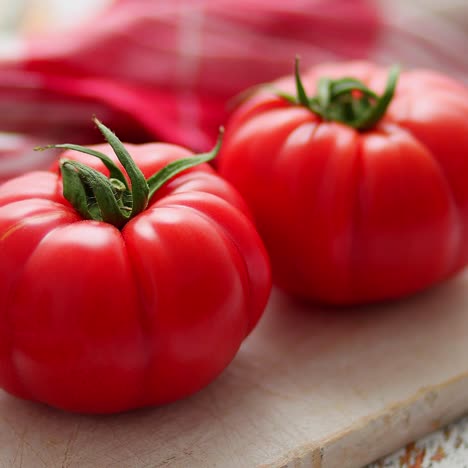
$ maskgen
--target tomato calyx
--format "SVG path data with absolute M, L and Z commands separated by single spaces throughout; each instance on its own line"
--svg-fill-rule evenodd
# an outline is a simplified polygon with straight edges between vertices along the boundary
M 95 117 L 94 122 L 114 152 L 124 169 L 126 174 L 106 155 L 94 149 L 72 144 L 58 144 L 34 148 L 40 151 L 52 148 L 73 150 L 96 157 L 101 160 L 111 174 L 107 177 L 100 172 L 78 161 L 64 158 L 60 160 L 60 167 L 63 183 L 63 195 L 83 218 L 105 222 L 113 225 L 120 229 L 130 220 L 146 209 L 151 199 L 159 188 L 182 171 L 214 159 L 220 150 L 222 139 L 223 129 L 221 128 L 217 143 L 213 149 L 209 152 L 171 162 L 150 177 L 146 179 L 122 143 L 114 133 Z
M 296 96 L 279 91 L 275 93 L 292 104 L 303 106 L 326 121 L 337 121 L 361 131 L 369 130 L 375 126 L 383 117 L 394 95 L 399 75 L 399 67 L 395 65 L 390 68 L 385 91 L 379 96 L 360 81 L 350 76 L 335 80 L 325 77 L 319 79 L 317 87 L 317 94 L 312 97 L 307 96 L 299 71 L 299 58 L 296 56 L 295 67 Z

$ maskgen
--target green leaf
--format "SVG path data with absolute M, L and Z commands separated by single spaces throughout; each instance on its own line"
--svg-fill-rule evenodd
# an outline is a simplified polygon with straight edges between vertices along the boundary
M 387 85 L 384 93 L 380 96 L 356 78 L 346 77 L 334 80 L 326 77 L 321 78 L 318 82 L 316 95 L 308 98 L 301 78 L 299 68 L 299 57 L 296 56 L 295 65 L 295 78 L 297 98 L 281 91 L 273 91 L 280 97 L 293 104 L 303 106 L 326 121 L 337 121 L 359 130 L 368 130 L 374 126 L 383 118 L 394 95 L 399 73 L 399 69 L 396 65 L 390 69 Z
M 325 120 L 327 120 L 327 116 L 325 111 L 322 108 L 319 102 L 319 100 L 317 96 L 316 96 L 312 98 L 309 98 L 309 102 L 308 107 L 313 113 L 318 115 Z
M 305 90 L 300 76 L 299 65 L 300 60 L 299 56 L 296 56 L 295 65 L 295 78 L 297 94 L 297 99 L 299 103 L 307 107 L 308 107 L 309 101 Z
M 318 103 L 321 109 L 325 109 L 329 106 L 331 98 L 332 80 L 324 77 L 320 79 L 318 83 L 317 90 L 318 94 L 317 95 Z
M 60 167 L 63 183 L 63 195 L 71 204 L 83 219 L 93 219 L 88 207 L 88 199 L 85 188 L 76 168 L 74 166 L 67 164 L 68 160 L 60 160 Z
M 115 197 L 113 188 L 108 178 L 98 171 L 83 164 L 77 161 L 69 160 L 63 160 L 61 163 L 62 174 L 67 174 L 68 180 L 75 183 L 76 179 L 75 176 L 70 177 L 71 172 L 75 172 L 78 176 L 82 183 L 83 191 L 78 190 L 79 196 L 79 200 L 75 195 L 71 195 L 70 203 L 81 213 L 83 202 L 82 193 L 85 192 L 85 184 L 89 187 L 93 194 L 100 212 L 100 217 L 103 222 L 109 223 L 119 228 L 123 226 L 128 220 L 128 219 L 122 212 Z M 86 197 L 86 204 L 89 213 L 89 197 Z M 64 196 L 67 197 L 68 190 L 64 189 Z M 96 220 L 96 215 L 91 217 Z M 76 184 L 72 189 L 76 190 Z M 79 202 L 79 204 L 74 203 Z
M 79 151 L 100 158 L 108 168 L 111 174 L 109 178 L 105 176 L 100 172 L 78 161 L 70 159 L 61 159 L 60 166 L 63 182 L 63 192 L 64 196 L 84 219 L 92 219 L 105 222 L 113 225 L 120 229 L 132 218 L 143 211 L 147 206 L 149 200 L 162 185 L 176 175 L 185 170 L 213 159 L 219 153 L 224 129 L 220 129 L 218 140 L 212 151 L 202 154 L 172 162 L 151 177 L 146 181 L 141 171 L 137 166 L 118 138 L 105 126 L 95 118 L 95 122 L 126 171 L 131 183 L 131 189 L 128 188 L 128 183 L 123 173 L 108 156 L 92 149 L 71 144 L 52 145 L 37 149 L 61 148 Z
M 376 125 L 377 122 L 382 119 L 388 107 L 394 96 L 395 91 L 400 71 L 399 66 L 395 65 L 390 69 L 385 91 L 378 99 L 375 105 L 369 109 L 370 110 L 359 119 L 355 121 L 353 126 L 358 129 L 365 130 L 369 129 Z
M 147 206 L 149 198 L 149 187 L 143 174 L 129 154 L 123 144 L 113 132 L 99 121 L 96 117 L 94 121 L 106 140 L 113 149 L 117 157 L 126 171 L 130 179 L 131 183 L 132 198 L 133 202 L 131 216 L 129 217 L 133 217 L 144 210 Z
M 271 87 L 271 91 L 277 96 L 283 99 L 292 104 L 298 104 L 298 101 L 296 97 L 288 93 L 282 91 L 278 89 Z
M 221 147 L 224 130 L 221 127 L 217 142 L 214 148 L 209 152 L 191 157 L 171 162 L 147 180 L 149 187 L 149 199 L 151 199 L 157 190 L 165 183 L 181 172 L 185 170 L 203 163 L 205 163 L 215 158 Z
M 74 150 L 83 153 L 99 158 L 104 164 L 110 173 L 110 177 L 119 180 L 128 188 L 128 183 L 124 175 L 119 167 L 105 154 L 95 150 L 85 147 L 79 145 L 71 144 L 57 144 L 53 145 L 49 145 L 42 147 L 36 147 L 35 150 L 38 151 L 42 151 L 53 148 Z
M 359 91 L 363 93 L 363 95 L 376 99 L 378 99 L 378 95 L 367 87 L 364 84 L 357 80 L 352 78 L 345 78 L 338 80 L 334 81 L 332 85 L 332 94 L 333 98 L 336 98 L 343 94 L 351 93 L 353 91 Z

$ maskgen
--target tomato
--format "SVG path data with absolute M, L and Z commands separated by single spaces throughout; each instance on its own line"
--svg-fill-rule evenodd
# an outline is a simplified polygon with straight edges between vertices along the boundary
M 72 411 L 92 413 L 108 413 L 173 401 L 196 392 L 215 378 L 232 360 L 242 342 L 255 326 L 266 304 L 271 284 L 268 257 L 239 194 L 206 164 L 191 168 L 194 164 L 209 160 L 214 154 L 197 156 L 178 146 L 159 143 L 128 147 L 136 163 L 125 161 L 124 167 L 131 181 L 129 186 L 108 144 L 80 150 L 98 153 L 107 166 L 93 156 L 70 150 L 64 153 L 60 165 L 63 178 L 56 172 L 32 172 L 0 185 L 0 386 L 14 395 Z M 120 215 L 104 206 L 112 200 L 99 192 L 96 181 L 106 187 L 117 187 L 112 193 L 119 205 Z M 102 131 L 118 153 L 125 151 L 120 143 L 98 122 Z M 138 183 L 151 187 L 146 202 L 137 191 Z M 85 205 L 74 205 L 84 193 Z M 109 168 L 114 179 L 108 180 Z M 116 226 L 108 221 L 114 216 Z M 156 172 L 158 176 L 144 180 Z
M 297 66 L 295 78 L 287 77 L 272 83 L 250 97 L 235 111 L 226 127 L 226 137 L 218 163 L 220 173 L 237 187 L 249 205 L 271 258 L 274 282 L 286 291 L 313 301 L 334 304 L 354 304 L 399 298 L 430 286 L 460 271 L 468 262 L 468 91 L 464 85 L 432 71 L 416 70 L 397 73 L 363 61 L 323 65 L 312 68 L 301 78 Z

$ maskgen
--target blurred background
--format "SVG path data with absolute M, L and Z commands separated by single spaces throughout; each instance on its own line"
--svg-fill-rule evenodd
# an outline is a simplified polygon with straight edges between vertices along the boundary
M 320 62 L 353 59 L 368 59 L 385 65 L 396 62 L 407 68 L 430 67 L 468 83 L 468 55 L 465 48 L 468 36 L 468 2 L 464 0 L 286 0 L 82 0 L 75 2 L 60 0 L 0 0 L 0 182 L 27 170 L 48 167 L 54 153 L 33 153 L 31 149 L 38 144 L 68 142 L 90 144 L 102 140 L 91 124 L 91 116 L 96 115 L 114 130 L 124 140 L 135 142 L 162 140 L 181 144 L 195 150 L 205 150 L 213 144 L 218 128 L 229 114 L 227 105 L 234 96 L 247 88 L 292 72 L 294 56 L 300 54 L 303 68 Z

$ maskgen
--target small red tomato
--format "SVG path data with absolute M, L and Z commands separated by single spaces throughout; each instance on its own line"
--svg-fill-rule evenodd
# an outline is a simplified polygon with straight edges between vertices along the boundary
M 92 413 L 108 413 L 168 402 L 190 395 L 208 384 L 230 363 L 244 339 L 256 324 L 265 306 L 270 290 L 270 270 L 266 253 L 238 193 L 206 164 L 218 151 L 196 156 L 177 146 L 168 144 L 128 145 L 134 160 L 115 136 L 97 120 L 97 125 L 115 152 L 120 164 L 108 145 L 85 148 L 72 145 L 56 145 L 69 150 L 60 161 L 60 174 L 49 172 L 32 172 L 0 185 L 0 386 L 12 394 L 68 410 Z
M 335 304 L 353 304 L 398 298 L 431 286 L 462 269 L 468 262 L 468 94 L 465 86 L 435 72 L 417 70 L 405 72 L 398 78 L 398 69 L 385 70 L 369 63 L 353 62 L 320 66 L 310 69 L 301 79 L 297 65 L 295 78 L 286 78 L 273 83 L 251 97 L 236 110 L 227 126 L 226 136 L 219 160 L 219 172 L 236 186 L 249 204 L 272 261 L 273 277 L 278 285 L 291 293 L 317 301 Z

